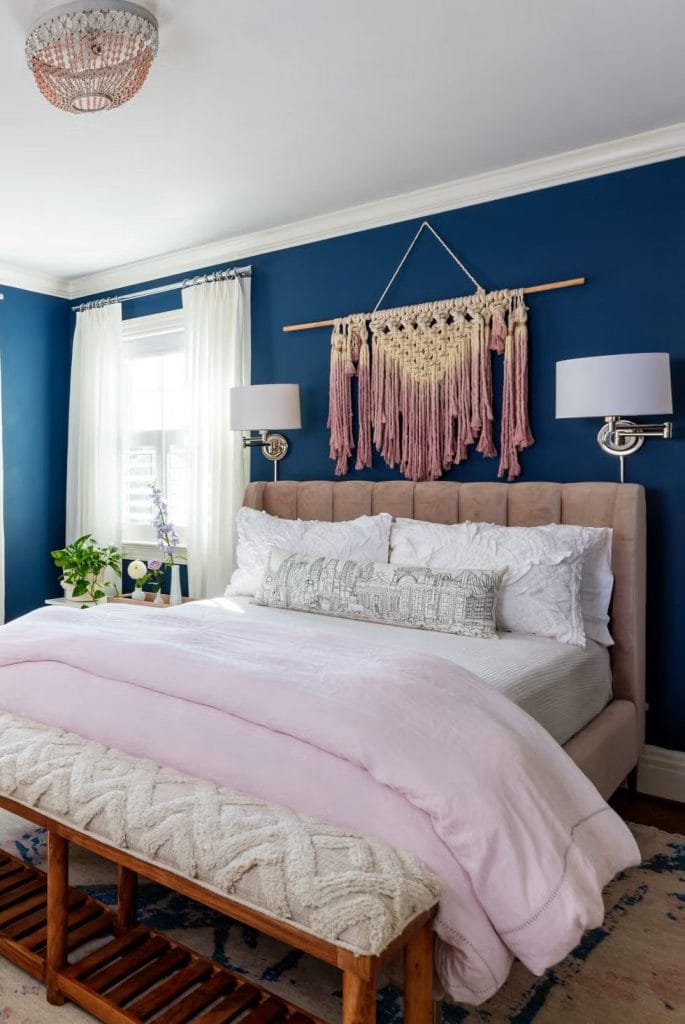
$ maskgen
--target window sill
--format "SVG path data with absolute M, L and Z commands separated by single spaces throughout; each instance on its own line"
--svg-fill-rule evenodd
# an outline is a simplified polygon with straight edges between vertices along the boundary
M 124 560 L 139 560 L 148 561 L 155 558 L 161 559 L 164 557 L 155 543 L 130 542 L 125 542 L 122 544 Z M 184 559 L 187 559 L 187 550 L 185 546 L 179 546 L 176 550 L 176 555 Z

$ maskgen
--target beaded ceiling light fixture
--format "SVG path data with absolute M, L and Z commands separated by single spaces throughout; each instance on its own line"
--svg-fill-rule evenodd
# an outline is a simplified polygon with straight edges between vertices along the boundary
M 142 87 L 157 52 L 158 44 L 158 24 L 156 18 L 142 6 L 122 0 L 109 0 L 99 4 L 84 2 L 68 3 L 47 12 L 31 27 L 26 42 L 26 58 L 41 93 L 54 106 L 73 113 L 90 113 L 117 107 L 131 99 Z

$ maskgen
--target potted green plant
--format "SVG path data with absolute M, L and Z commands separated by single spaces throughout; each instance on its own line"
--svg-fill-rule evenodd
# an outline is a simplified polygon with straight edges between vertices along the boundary
M 98 603 L 106 599 L 109 591 L 113 596 L 119 592 L 115 584 L 104 582 L 104 571 L 109 568 L 120 578 L 122 553 L 114 546 L 99 547 L 91 534 L 86 534 L 62 549 L 50 552 L 55 563 L 62 571 L 61 582 L 67 600 L 76 602 L 84 605 Z

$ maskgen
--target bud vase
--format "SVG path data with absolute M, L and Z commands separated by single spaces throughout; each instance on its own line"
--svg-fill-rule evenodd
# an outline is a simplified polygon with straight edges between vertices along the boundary
M 180 566 L 175 564 L 170 566 L 171 572 L 171 579 L 169 603 L 172 606 L 180 605 L 182 602 L 182 598 L 180 576 Z
M 131 599 L 137 601 L 145 601 L 145 595 L 143 590 L 137 585 L 131 595 Z

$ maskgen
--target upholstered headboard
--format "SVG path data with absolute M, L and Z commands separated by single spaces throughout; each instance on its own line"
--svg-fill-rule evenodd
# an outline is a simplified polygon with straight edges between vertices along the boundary
M 611 629 L 616 644 L 611 650 L 614 697 L 630 700 L 637 706 L 641 744 L 644 737 L 645 673 L 645 494 L 641 485 L 600 483 L 527 483 L 379 482 L 282 482 L 276 483 L 255 482 L 248 485 L 243 504 L 281 517 L 340 521 L 366 514 L 390 513 L 395 516 L 449 524 L 467 521 L 486 521 L 504 525 L 538 525 L 553 523 L 613 527 L 613 570 L 615 575 Z

